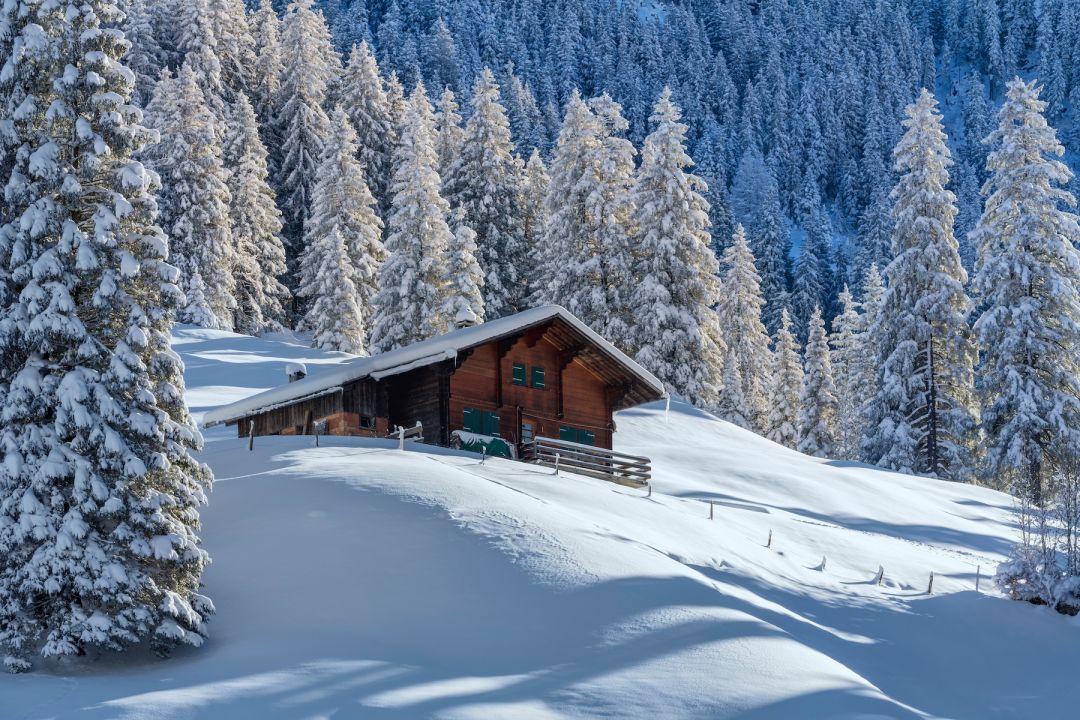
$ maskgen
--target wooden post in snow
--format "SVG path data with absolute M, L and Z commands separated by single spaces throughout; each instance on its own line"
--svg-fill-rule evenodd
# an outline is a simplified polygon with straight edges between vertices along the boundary
M 253 447 L 255 434 L 255 423 L 252 419 L 249 423 L 248 446 L 249 451 L 253 451 Z
M 481 465 L 484 465 L 486 461 L 486 453 L 487 447 L 486 445 L 482 445 L 482 454 Z
M 980 592 L 981 569 L 981 565 L 977 565 L 976 584 L 976 593 Z
M 709 508 L 710 510 L 709 519 L 712 520 L 714 519 L 714 503 L 711 501 L 709 501 Z
M 934 579 L 934 573 L 932 570 L 930 573 L 927 594 L 932 594 Z
M 405 440 L 405 428 L 402 426 L 398 426 L 399 451 L 404 451 L 405 448 L 404 444 Z
M 652 486 L 650 482 L 648 485 L 648 492 L 647 497 L 650 498 L 652 497 Z
M 766 547 L 767 548 L 771 549 L 771 546 L 773 538 L 773 533 L 772 529 L 770 529 L 768 534 L 768 538 L 767 542 Z
M 555 453 L 555 467 L 554 472 L 555 476 L 559 476 L 561 457 L 561 453 Z
M 884 572 L 883 566 L 879 565 L 879 569 L 875 579 L 875 585 L 880 586 L 882 585 Z

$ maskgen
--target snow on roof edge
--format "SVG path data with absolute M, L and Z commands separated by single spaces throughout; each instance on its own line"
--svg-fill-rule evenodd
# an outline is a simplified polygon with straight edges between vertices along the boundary
M 230 423 L 268 407 L 294 402 L 332 388 L 367 377 L 379 379 L 455 357 L 461 351 L 559 317 L 579 331 L 604 352 L 622 364 L 643 382 L 653 388 L 663 397 L 668 396 L 665 387 L 658 379 L 607 341 L 566 309 L 558 305 L 544 305 L 509 316 L 461 329 L 382 354 L 348 361 L 332 372 L 318 373 L 295 382 L 255 394 L 242 400 L 208 411 L 204 416 L 204 426 L 209 427 Z

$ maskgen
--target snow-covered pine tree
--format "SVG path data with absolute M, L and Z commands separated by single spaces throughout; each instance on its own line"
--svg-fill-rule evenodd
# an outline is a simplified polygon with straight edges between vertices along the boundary
M 806 348 L 804 354 L 804 380 L 799 400 L 799 411 L 797 420 L 798 438 L 797 448 L 800 452 L 821 457 L 831 457 L 836 447 L 837 431 L 837 414 L 838 408 L 827 335 L 820 309 L 816 307 L 810 318 Z
M 367 319 L 363 317 L 352 278 L 354 274 L 345 240 L 339 228 L 334 225 L 328 233 L 311 235 L 304 254 L 305 267 L 298 294 L 311 302 L 303 324 L 313 333 L 313 347 L 362 355 L 366 354 L 364 330 Z
M 519 205 L 521 174 L 516 160 L 505 110 L 499 100 L 499 89 L 492 72 L 486 68 L 474 83 L 471 103 L 473 112 L 465 126 L 463 138 L 447 177 L 443 178 L 445 193 L 451 207 L 463 210 L 465 222 L 476 232 L 479 263 L 485 274 L 484 297 L 487 317 L 496 318 L 511 314 L 524 305 L 524 284 L 518 274 L 524 250 L 521 210 Z
M 334 110 L 331 122 L 331 133 L 327 140 L 313 191 L 313 200 L 305 234 L 305 250 L 300 263 L 300 284 L 307 288 L 324 287 L 315 275 L 328 267 L 320 254 L 337 241 L 323 241 L 324 237 L 336 232 L 345 244 L 346 256 L 334 265 L 348 272 L 362 324 L 361 338 L 365 340 L 375 317 L 373 304 L 378 288 L 378 268 L 387 256 L 381 241 L 383 224 L 375 212 L 376 202 L 366 183 L 362 166 L 358 158 L 357 137 L 343 108 Z M 315 302 L 305 315 L 305 326 L 313 328 L 325 325 L 326 320 L 317 314 L 332 306 Z M 363 343 L 353 343 L 349 352 L 363 355 Z
M 87 1 L 39 7 L 33 27 L 14 26 L 26 51 L 14 58 L 0 83 L 6 95 L 13 79 L 29 81 L 37 102 L 24 104 L 22 147 L 35 152 L 19 154 L 4 183 L 25 222 L 8 222 L 0 231 L 0 253 L 10 264 L 13 292 L 3 307 L 5 376 L 0 388 L 0 439 L 6 458 L 0 469 L 0 640 L 9 670 L 28 669 L 27 657 L 38 650 L 46 657 L 77 655 L 95 647 L 120 649 L 148 639 L 161 653 L 178 644 L 202 644 L 213 605 L 200 591 L 200 577 L 208 558 L 198 539 L 199 511 L 212 478 L 209 469 L 192 458 L 203 442 L 183 403 L 182 365 L 168 346 L 173 312 L 183 297 L 174 283 L 177 272 L 166 263 L 167 242 L 154 222 L 156 177 L 132 158 L 151 135 L 136 123 L 140 113 L 130 105 L 133 75 L 119 62 L 127 50 L 115 4 L 103 0 Z
M 296 0 L 289 5 L 283 24 L 282 47 L 283 72 L 277 114 L 278 132 L 285 150 L 278 172 L 276 187 L 285 222 L 285 237 L 289 240 L 288 247 L 294 258 L 302 254 L 304 229 L 325 141 L 330 131 L 330 121 L 323 108 L 331 79 L 331 64 L 328 59 L 333 53 L 329 31 L 321 14 L 313 9 L 313 0 Z
M 459 156 L 464 143 L 465 133 L 455 93 L 447 86 L 443 91 L 437 103 L 437 111 L 435 115 L 436 151 L 439 161 L 438 170 L 445 186 L 451 176 L 451 170 L 455 161 Z
M 679 114 L 666 91 L 656 106 L 653 117 L 656 128 L 644 145 L 634 195 L 635 225 L 641 229 L 634 275 L 638 278 L 629 296 L 629 317 L 633 320 L 627 344 L 634 350 L 636 359 L 663 381 L 669 391 L 700 407 L 715 408 L 720 401 L 727 350 L 715 309 L 721 298 L 718 263 L 710 248 L 707 204 L 702 196 L 703 182 L 687 171 L 692 162 L 682 146 L 687 127 L 679 122 Z M 592 152 L 598 143 L 590 126 L 596 120 L 576 95 L 571 98 L 554 161 L 548 207 L 553 209 L 548 238 L 558 238 L 560 232 L 575 232 L 571 224 L 587 207 L 579 196 L 565 206 L 556 201 L 559 193 L 574 196 L 588 191 L 580 182 L 589 178 L 573 160 L 573 151 Z
M 236 305 L 234 273 L 235 253 L 230 218 L 231 199 L 213 114 L 205 104 L 194 69 L 186 61 L 173 81 L 160 81 L 156 87 L 154 104 L 161 142 L 152 149 L 152 167 L 162 178 L 163 188 L 160 194 L 161 224 L 169 238 L 170 262 L 180 270 L 179 285 L 187 295 L 180 317 L 185 322 L 203 324 L 213 318 L 213 327 L 231 329 Z M 196 274 L 202 278 L 205 307 L 195 310 L 199 297 L 189 292 Z
M 385 246 L 388 256 L 378 272 L 379 289 L 374 299 L 375 317 L 369 344 L 372 352 L 384 352 L 444 333 L 450 329 L 453 319 L 443 313 L 450 291 L 447 280 L 452 272 L 446 265 L 452 234 L 446 221 L 450 206 L 440 194 L 441 181 L 436 169 L 438 161 L 434 147 L 434 113 L 421 82 L 414 90 L 410 98 L 402 127 L 402 133 L 393 161 L 396 168 L 392 189 L 394 196 Z
M 770 364 L 769 337 L 760 317 L 765 304 L 760 292 L 760 281 L 744 230 L 741 225 L 737 225 L 732 241 L 724 254 L 721 264 L 723 271 L 723 296 L 717 308 L 724 340 L 728 348 L 727 363 L 728 376 L 739 386 L 737 393 L 731 383 L 725 383 L 725 391 L 719 406 L 720 415 L 729 421 L 756 432 L 763 432 L 767 413 L 765 394 L 769 384 Z M 738 398 L 742 404 L 733 404 L 733 398 Z
M 1055 158 L 1065 151 L 1043 116 L 1046 107 L 1035 84 L 1016 79 L 1008 84 L 1006 100 L 998 115 L 998 128 L 986 139 L 992 148 L 988 158 L 989 179 L 982 192 L 986 198 L 984 212 L 972 237 L 977 246 L 975 287 L 982 311 L 975 325 L 985 362 L 980 374 L 984 393 L 983 424 L 987 437 L 989 472 L 992 482 L 1027 495 L 1036 506 L 1042 505 L 1043 485 L 1057 455 L 1069 456 L 1080 448 L 1080 262 L 1076 245 L 1080 232 L 1075 215 L 1064 208 L 1075 204 L 1075 199 L 1061 187 L 1072 177 L 1067 167 Z
M 217 53 L 218 45 L 210 9 L 210 0 L 175 0 L 171 18 L 181 62 L 190 66 L 199 80 L 199 87 L 204 99 L 204 103 L 213 114 L 216 122 L 217 140 L 222 141 L 225 125 L 226 91 L 220 59 Z
M 466 320 L 474 323 L 483 322 L 485 315 L 485 308 L 483 294 L 484 274 L 476 258 L 477 253 L 476 234 L 465 221 L 463 212 L 459 209 L 451 212 L 452 237 L 449 244 L 446 264 L 447 274 L 447 303 L 442 312 L 455 323 Z
M 955 196 L 947 189 L 952 162 L 934 96 L 924 89 L 917 100 L 906 108 L 905 132 L 894 152 L 899 179 L 892 193 L 894 229 L 892 248 L 893 259 L 886 270 L 888 286 L 876 337 L 879 350 L 879 395 L 871 409 L 871 423 L 863 443 L 864 455 L 877 464 L 897 470 L 956 480 L 969 479 L 973 466 L 974 401 L 973 370 L 975 350 L 968 319 L 973 307 L 964 290 L 966 278 L 952 230 L 956 214 Z
M 375 57 L 365 40 L 352 50 L 342 78 L 340 87 L 341 105 L 345 110 L 357 135 L 359 157 L 368 187 L 378 203 L 379 211 L 385 211 L 390 206 L 389 186 L 393 171 L 391 163 L 397 132 L 388 99 Z
M 522 230 L 525 250 L 523 254 L 522 279 L 527 285 L 525 305 L 532 306 L 540 304 L 544 289 L 544 267 L 540 259 L 544 253 L 544 241 L 548 219 L 546 201 L 550 186 L 550 178 L 538 151 L 534 149 L 524 169 L 521 186 Z
M 625 338 L 632 323 L 629 296 L 634 280 L 633 238 L 637 235 L 632 198 L 635 188 L 635 148 L 624 136 L 629 126 L 622 114 L 622 106 L 605 93 L 589 101 L 589 105 L 600 126 L 598 154 L 593 160 L 596 164 L 596 184 L 586 196 L 586 214 L 594 230 L 595 249 L 577 260 L 583 264 L 583 272 L 592 276 L 592 288 L 578 289 L 576 304 L 603 336 L 626 349 Z M 675 167 L 685 156 L 685 140 L 686 126 L 680 123 L 681 111 L 670 100 L 670 92 L 666 87 L 650 118 L 655 130 L 646 141 L 656 147 L 654 180 L 665 168 L 675 174 Z M 682 176 L 682 166 L 677 170 Z
M 833 320 L 833 330 L 830 340 L 837 401 L 836 446 L 835 457 L 845 459 L 858 459 L 862 434 L 861 407 L 868 388 L 864 383 L 866 379 L 861 371 L 868 350 L 864 345 L 860 332 L 863 321 L 859 311 L 859 304 L 845 285 L 838 298 L 843 311 Z
M 135 75 L 135 92 L 131 100 L 140 107 L 145 107 L 152 97 L 154 85 L 164 66 L 164 53 L 158 42 L 154 32 L 153 17 L 146 0 L 129 0 L 122 25 L 125 36 L 130 45 L 124 63 Z
M 214 49 L 220 62 L 222 82 L 226 91 L 226 100 L 235 101 L 237 93 L 249 91 L 253 84 L 257 58 L 255 41 L 249 23 L 243 0 L 207 0 L 208 22 L 214 37 Z
M 781 325 L 774 338 L 770 380 L 767 395 L 769 409 L 766 424 L 766 432 L 768 439 L 792 449 L 797 448 L 799 440 L 798 423 L 801 396 L 804 379 L 804 373 L 797 341 L 792 331 L 790 317 L 786 309 L 781 309 Z
M 231 198 L 229 215 L 236 256 L 233 272 L 236 302 L 233 326 L 237 332 L 251 334 L 282 329 L 291 295 L 280 279 L 287 271 L 285 249 L 281 238 L 282 222 L 268 178 L 267 152 L 260 139 L 258 124 L 253 106 L 241 91 L 230 109 L 231 123 L 226 136 L 225 163 L 229 167 L 228 184 Z
M 272 0 L 260 0 L 258 7 L 250 16 L 249 21 L 256 48 L 255 64 L 251 70 L 251 100 L 256 111 L 265 145 L 271 147 L 269 141 L 273 137 L 267 133 L 276 131 L 275 114 L 278 106 L 282 75 L 284 71 L 282 56 L 281 35 L 281 21 L 273 6 Z

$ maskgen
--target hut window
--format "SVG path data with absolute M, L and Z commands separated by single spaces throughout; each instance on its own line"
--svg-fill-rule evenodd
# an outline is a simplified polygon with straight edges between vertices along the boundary
M 512 381 L 513 385 L 526 386 L 526 366 L 523 364 L 514 363 L 512 367 Z
M 478 434 L 483 434 L 482 421 L 482 416 L 480 411 L 472 408 L 465 408 L 463 412 L 463 426 L 466 431 Z
M 371 416 L 361 415 L 360 418 L 360 427 L 363 429 L 373 429 L 375 426 L 374 420 Z
M 532 369 L 532 387 L 536 389 L 546 389 L 546 374 L 544 368 L 534 366 Z
M 595 436 L 593 431 L 565 426 L 560 426 L 560 440 L 591 446 L 595 445 Z

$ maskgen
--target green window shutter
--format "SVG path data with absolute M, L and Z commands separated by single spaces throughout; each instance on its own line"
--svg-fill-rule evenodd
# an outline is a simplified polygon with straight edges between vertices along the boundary
M 578 441 L 582 444 L 591 446 L 595 445 L 595 437 L 593 432 L 586 430 L 582 430 L 580 434 L 580 438 L 582 438 Z
M 466 431 L 479 434 L 483 433 L 481 412 L 472 408 L 465 408 L 463 412 L 463 426 Z
M 532 387 L 538 389 L 546 389 L 546 374 L 544 368 L 534 366 L 532 369 Z
M 514 363 L 512 367 L 512 384 L 522 386 L 526 385 L 526 366 L 523 364 Z
M 500 419 L 497 414 L 486 411 L 483 412 L 483 426 L 484 428 L 482 434 L 498 437 L 500 434 Z
M 568 442 L 577 442 L 577 429 L 565 426 L 560 426 L 560 440 Z

